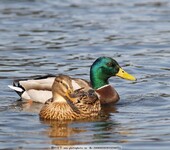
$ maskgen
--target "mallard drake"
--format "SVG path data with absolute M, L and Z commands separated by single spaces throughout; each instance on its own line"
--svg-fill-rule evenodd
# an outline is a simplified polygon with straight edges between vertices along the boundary
M 97 95 L 94 90 L 89 88 L 86 92 L 84 88 L 78 89 L 74 91 L 72 85 L 72 78 L 68 76 L 64 75 L 60 75 L 56 77 L 52 86 L 52 98 L 46 101 L 39 114 L 41 119 L 60 120 L 75 120 L 88 118 L 92 118 L 98 116 L 100 113 L 101 108 L 100 104 L 100 100 L 99 100 Z
M 98 93 L 101 104 L 112 103 L 110 102 L 115 103 L 119 100 L 119 96 L 116 90 L 109 83 L 108 79 L 113 76 L 117 76 L 128 80 L 135 80 L 137 79 L 133 76 L 124 71 L 115 60 L 109 57 L 99 57 L 92 65 L 90 69 L 90 83 L 82 79 L 76 78 L 72 78 L 71 83 L 74 91 L 75 90 L 82 88 L 91 88 L 91 87 Z M 22 80 L 18 80 L 13 82 L 13 86 L 10 85 L 9 87 L 16 91 L 22 99 L 30 100 L 28 99 L 30 99 L 36 102 L 38 102 L 45 103 L 48 98 L 49 100 L 52 96 L 52 85 L 55 79 L 55 76 L 51 75 L 50 76 L 46 76 L 30 79 Z

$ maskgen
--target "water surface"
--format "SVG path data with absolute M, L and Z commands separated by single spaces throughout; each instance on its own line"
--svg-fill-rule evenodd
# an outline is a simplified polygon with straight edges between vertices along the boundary
M 94 144 L 111 145 L 118 145 L 125 149 L 169 149 L 170 145 L 170 76 L 169 62 L 170 58 L 169 46 L 170 42 L 170 2 L 167 0 L 145 0 L 140 2 L 133 0 L 114 1 L 110 0 L 103 1 L 97 0 L 74 0 L 70 1 L 32 0 L 0 0 L 0 77 L 1 81 L 0 92 L 0 149 L 46 149 L 54 147 L 58 145 L 90 145 Z M 137 82 L 126 81 L 115 77 L 110 79 L 110 83 L 114 86 L 120 95 L 121 101 L 114 106 L 104 107 L 107 117 L 99 120 L 90 120 L 71 122 L 41 121 L 38 114 L 41 104 L 35 104 L 30 108 L 26 107 L 24 103 L 17 101 L 19 96 L 6 86 L 12 83 L 13 79 L 38 75 L 63 73 L 75 77 L 79 77 L 89 80 L 89 69 L 94 60 L 101 56 L 109 56 L 117 60 L 122 67 L 127 71 L 137 77 Z

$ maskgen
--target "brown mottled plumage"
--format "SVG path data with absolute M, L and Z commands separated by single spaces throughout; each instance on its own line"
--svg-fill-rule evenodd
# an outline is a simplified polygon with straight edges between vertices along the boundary
M 71 79 L 69 76 L 61 75 L 63 76 L 58 76 L 56 77 L 52 87 L 52 95 L 53 95 L 52 99 L 49 99 L 42 108 L 40 112 L 40 118 L 46 119 L 61 120 L 75 120 L 89 118 L 95 117 L 99 115 L 100 113 L 101 108 L 99 99 L 94 90 L 90 89 L 86 91 L 82 88 L 74 91 L 71 83 Z

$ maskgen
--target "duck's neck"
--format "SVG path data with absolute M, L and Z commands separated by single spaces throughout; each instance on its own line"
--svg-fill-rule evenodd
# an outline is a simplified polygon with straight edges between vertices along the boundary
M 108 84 L 109 84 L 108 79 L 108 78 L 109 77 L 105 76 L 99 72 L 95 71 L 91 69 L 90 72 L 90 78 L 91 84 L 93 89 L 98 89 Z
M 58 103 L 66 103 L 66 99 L 65 101 L 64 97 L 57 93 L 53 93 L 53 100 Z

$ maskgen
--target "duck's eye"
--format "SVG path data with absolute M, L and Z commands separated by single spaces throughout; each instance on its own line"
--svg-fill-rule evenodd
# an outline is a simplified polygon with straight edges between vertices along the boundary
M 108 63 L 107 64 L 108 67 L 113 67 L 115 65 L 111 62 L 110 62 Z

